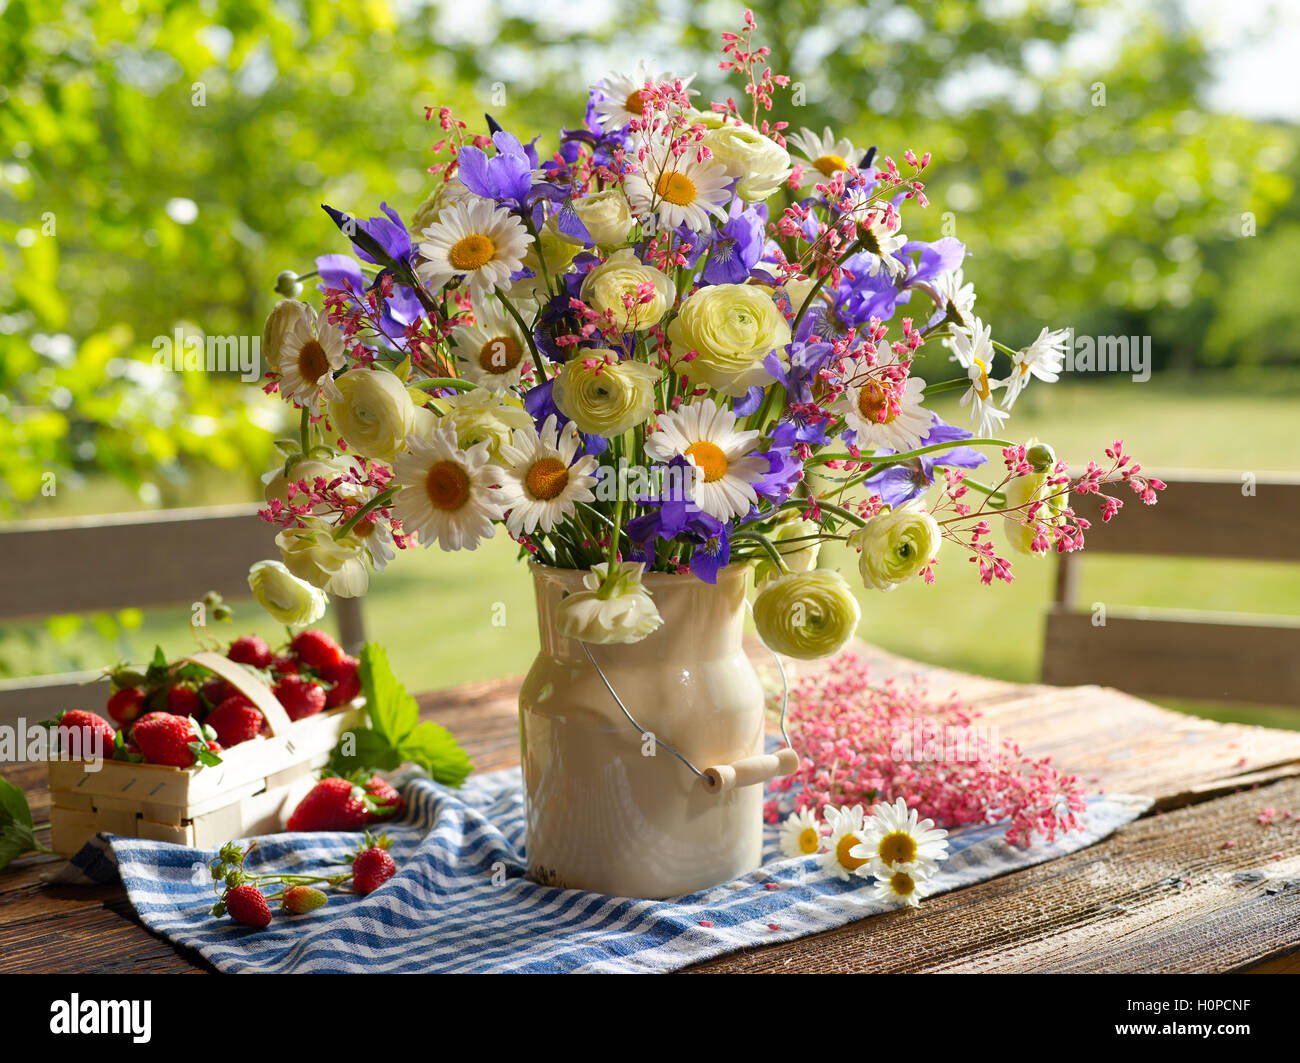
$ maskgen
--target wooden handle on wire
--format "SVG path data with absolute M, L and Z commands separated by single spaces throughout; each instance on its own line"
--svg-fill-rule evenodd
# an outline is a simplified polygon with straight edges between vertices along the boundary
M 715 765 L 704 770 L 703 777 L 705 790 L 712 794 L 720 794 L 736 788 L 763 783 L 773 778 L 791 775 L 799 769 L 799 757 L 795 751 L 787 747 L 774 754 L 764 754 L 742 759 L 729 764 Z

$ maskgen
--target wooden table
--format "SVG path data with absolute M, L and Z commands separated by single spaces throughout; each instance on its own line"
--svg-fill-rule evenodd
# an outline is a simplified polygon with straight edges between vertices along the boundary
M 1300 814 L 1300 733 L 1222 725 L 1169 712 L 1111 689 L 1014 684 L 931 668 L 861 646 L 876 676 L 921 674 L 937 695 L 955 689 L 983 713 L 982 720 L 1035 754 L 1051 753 L 1062 768 L 1079 773 L 1092 790 L 1149 794 L 1156 808 L 1100 844 L 1060 859 L 930 899 L 918 910 L 899 910 L 794 942 L 757 948 L 697 965 L 692 971 L 1149 972 L 1300 971 L 1300 819 L 1284 818 L 1284 810 Z M 55 862 L 49 857 L 24 859 L 0 873 L 0 972 L 190 973 L 211 970 L 201 958 L 150 933 L 137 921 L 122 888 L 45 886 L 38 877 Z M 481 771 L 517 764 L 516 680 L 505 678 L 421 696 L 423 715 L 453 729 Z M 42 765 L 7 765 L 3 775 L 27 789 L 38 823 L 48 803 Z M 1256 814 L 1266 806 L 1278 810 L 1273 826 L 1259 825 Z

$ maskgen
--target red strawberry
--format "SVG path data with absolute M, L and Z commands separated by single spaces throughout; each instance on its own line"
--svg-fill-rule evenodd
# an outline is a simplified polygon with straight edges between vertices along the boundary
M 115 730 L 105 719 L 97 714 L 79 710 L 70 710 L 62 713 L 56 718 L 60 752 L 67 756 L 82 759 L 101 759 L 111 755 L 114 748 Z
M 344 655 L 339 662 L 321 671 L 321 676 L 333 684 L 327 695 L 326 706 L 331 708 L 351 702 L 361 691 L 361 683 L 358 671 L 359 662 L 356 658 Z
M 311 668 L 321 671 L 330 666 L 339 663 L 343 656 L 343 651 L 336 641 L 325 632 L 317 629 L 310 629 L 300 633 L 291 641 L 291 648 L 294 654 Z
M 231 660 L 258 668 L 264 668 L 270 665 L 272 660 L 271 649 L 265 640 L 257 636 L 245 636 L 237 639 L 232 643 L 227 653 L 227 657 Z
M 298 720 L 318 713 L 326 706 L 326 693 L 323 687 L 312 681 L 296 676 L 285 676 L 274 686 L 273 691 L 291 720 Z
M 174 715 L 199 717 L 202 713 L 202 706 L 198 692 L 195 688 L 187 685 L 174 685 L 167 692 L 167 711 Z
M 195 753 L 190 744 L 201 741 L 194 719 L 154 711 L 142 717 L 135 724 L 131 735 L 147 762 L 187 768 L 194 764 Z
M 288 831 L 301 831 L 360 830 L 365 826 L 369 812 L 365 790 L 346 778 L 332 777 L 319 781 L 296 807 L 287 824 Z
M 364 786 L 365 792 L 371 799 L 376 809 L 367 816 L 367 821 L 371 823 L 392 818 L 400 814 L 404 807 L 404 800 L 398 791 L 385 780 L 375 774 Z
M 225 700 L 207 716 L 205 723 L 216 731 L 219 742 L 227 748 L 252 739 L 263 732 L 266 726 L 266 721 L 261 712 L 242 695 L 235 695 Z
M 279 675 L 297 675 L 301 673 L 301 663 L 295 658 L 291 656 L 286 655 L 274 657 L 271 663 L 271 667 L 274 672 Z
M 353 888 L 358 894 L 367 895 L 373 892 L 396 873 L 396 864 L 387 850 L 390 840 L 386 835 L 375 841 L 367 831 L 364 843 L 360 847 L 352 865 L 353 875 Z
M 259 929 L 268 926 L 272 920 L 272 914 L 264 895 L 257 887 L 250 885 L 240 885 L 227 890 L 224 900 L 227 911 L 234 920 Z
M 127 687 L 116 691 L 109 697 L 106 708 L 110 717 L 122 727 L 128 726 L 142 713 L 144 698 L 144 693 L 139 688 Z
M 214 708 L 236 692 L 223 678 L 213 676 L 202 683 L 200 690 L 201 696 L 207 702 L 209 706 Z
M 324 892 L 316 888 L 304 885 L 295 885 L 286 890 L 282 898 L 282 907 L 293 914 L 302 915 L 319 908 L 328 903 L 328 897 Z

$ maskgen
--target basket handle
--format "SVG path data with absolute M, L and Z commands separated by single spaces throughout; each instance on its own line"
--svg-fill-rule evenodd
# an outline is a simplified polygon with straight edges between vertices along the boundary
M 247 669 L 223 656 L 210 651 L 198 651 L 182 659 L 206 668 L 225 680 L 247 697 L 264 714 L 270 733 L 274 736 L 283 736 L 289 733 L 292 721 L 268 685 Z

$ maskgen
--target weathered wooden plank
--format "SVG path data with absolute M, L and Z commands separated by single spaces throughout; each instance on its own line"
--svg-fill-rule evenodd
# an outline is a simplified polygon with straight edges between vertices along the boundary
M 1120 519 L 1102 523 L 1097 496 L 1073 495 L 1070 500 L 1077 513 L 1093 522 L 1087 534 L 1087 552 L 1300 562 L 1300 540 L 1295 531 L 1300 519 L 1300 477 L 1268 473 L 1248 480 L 1249 474 L 1180 471 L 1168 473 L 1169 488 L 1160 493 L 1158 505 L 1146 506 L 1127 487 L 1113 493 L 1126 503 Z
M 1047 615 L 1043 670 L 1044 683 L 1065 686 L 1091 681 L 1103 682 L 1135 694 L 1300 707 L 1300 620 L 1207 613 L 1197 614 L 1152 610 L 1108 610 L 1103 624 L 1094 624 L 1092 615 L 1053 608 Z
M 274 529 L 256 516 L 257 505 L 242 505 L 105 516 L 70 520 L 27 522 L 0 528 L 0 558 L 4 558 L 5 588 L 0 600 L 0 620 L 137 606 L 165 605 L 196 599 L 212 588 L 229 597 L 247 596 L 247 568 L 273 551 Z
M 1093 848 L 1018 873 L 926 900 L 919 910 L 900 910 L 798 941 L 719 958 L 690 968 L 703 973 L 774 972 L 1214 972 L 1239 970 L 1300 951 L 1300 839 L 1294 819 L 1263 826 L 1255 821 L 1259 808 L 1300 809 L 1300 780 L 1290 780 L 1134 822 Z

